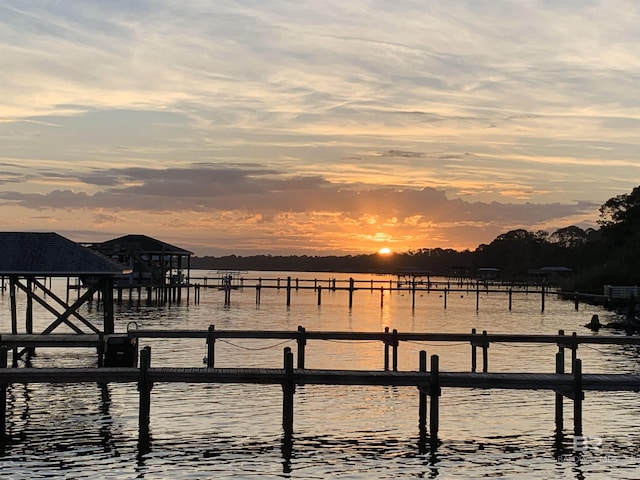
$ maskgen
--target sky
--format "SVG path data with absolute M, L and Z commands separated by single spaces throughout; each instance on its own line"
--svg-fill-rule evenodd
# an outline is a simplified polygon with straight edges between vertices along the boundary
M 597 227 L 598 209 L 607 200 L 640 185 L 640 3 L 635 0 L 439 0 L 260 1 L 190 0 L 3 0 L 0 4 L 0 231 L 53 231 L 79 242 L 100 242 L 128 234 L 144 234 L 192 251 L 197 255 L 345 255 L 374 253 L 384 246 L 397 253 L 437 247 L 472 250 L 513 229 L 554 231 L 567 226 Z

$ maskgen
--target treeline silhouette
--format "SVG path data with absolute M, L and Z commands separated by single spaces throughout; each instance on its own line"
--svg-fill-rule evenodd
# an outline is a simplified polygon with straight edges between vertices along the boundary
M 517 229 L 500 235 L 488 244 L 481 244 L 473 251 L 436 248 L 427 248 L 387 255 L 371 254 L 336 256 L 319 256 L 297 255 L 286 256 L 270 255 L 206 257 L 194 257 L 191 263 L 192 268 L 216 270 L 309 271 L 391 273 L 410 272 L 470 278 L 476 278 L 481 268 L 495 268 L 499 279 L 507 281 L 520 281 L 541 280 L 554 283 L 569 291 L 602 293 L 602 285 L 640 285 L 640 185 L 631 192 L 611 198 L 600 207 L 599 228 L 583 229 L 577 226 L 569 226 L 552 232 Z M 565 267 L 547 269 L 541 267 Z

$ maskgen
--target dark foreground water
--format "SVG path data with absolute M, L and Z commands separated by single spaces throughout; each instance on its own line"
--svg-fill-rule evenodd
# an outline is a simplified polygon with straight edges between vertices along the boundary
M 0 479 L 65 478 L 162 479 L 245 478 L 347 479 L 424 478 L 572 478 L 577 479 L 640 478 L 640 405 L 638 393 L 586 393 L 584 405 L 584 433 L 591 441 L 577 455 L 572 441 L 572 402 L 565 400 L 565 434 L 559 442 L 554 433 L 554 394 L 547 392 L 445 389 L 440 400 L 440 445 L 435 453 L 421 448 L 418 432 L 418 397 L 416 388 L 299 386 L 296 390 L 294 432 L 291 442 L 284 440 L 281 423 L 282 395 L 280 386 L 157 384 L 152 390 L 151 439 L 148 451 L 138 450 L 138 395 L 135 384 L 95 384 L 63 385 L 29 384 L 8 387 L 8 442 L 0 447 Z M 591 335 L 583 326 L 596 312 L 605 323 L 614 315 L 584 304 L 576 312 L 573 304 L 548 296 L 542 314 L 540 295 L 514 294 L 511 312 L 506 294 L 483 294 L 477 312 L 475 292 L 450 294 L 445 311 L 442 295 L 436 292 L 418 294 L 412 310 L 410 294 L 386 292 L 382 307 L 379 291 L 356 291 L 352 309 L 348 308 L 348 293 L 324 291 L 320 307 L 313 291 L 294 291 L 288 308 L 285 290 L 263 290 L 259 307 L 252 289 L 233 292 L 231 306 L 223 306 L 223 293 L 212 289 L 201 292 L 201 303 L 151 307 L 124 304 L 118 308 L 116 329 L 123 332 L 133 320 L 142 328 L 206 329 L 212 323 L 219 329 L 296 329 L 299 324 L 313 330 L 380 331 L 387 327 L 413 332 L 469 332 L 472 328 L 497 333 L 557 333 L 558 329 Z M 378 342 L 326 342 L 307 344 L 307 368 L 383 369 L 383 346 Z M 216 366 L 282 367 L 282 349 L 296 342 L 233 340 L 216 342 Z M 492 344 L 489 353 L 489 371 L 554 371 L 556 346 Z M 638 347 L 580 346 L 579 353 L 585 373 L 640 372 Z M 417 370 L 419 350 L 440 355 L 441 371 L 470 371 L 469 344 L 401 343 L 399 369 Z M 141 340 L 141 346 L 151 345 L 153 366 L 201 366 L 206 350 L 203 340 Z M 88 350 L 39 349 L 33 366 L 95 366 L 95 353 Z M 9 300 L 7 294 L 0 299 L 0 331 L 10 331 Z M 43 328 L 51 320 L 47 312 L 36 310 L 36 325 Z M 292 277 L 324 279 L 341 275 L 291 273 Z M 286 277 L 288 273 L 263 273 L 248 276 Z M 87 317 L 102 313 L 86 311 Z

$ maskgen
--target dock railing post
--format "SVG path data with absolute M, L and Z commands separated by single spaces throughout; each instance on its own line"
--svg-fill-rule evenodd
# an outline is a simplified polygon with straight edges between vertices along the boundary
M 322 287 L 323 286 L 319 285 L 317 287 L 317 305 L 319 306 L 321 305 L 322 297 Z
M 285 377 L 282 385 L 283 393 L 283 427 L 285 436 L 290 436 L 293 432 L 294 408 L 294 401 L 295 385 L 293 377 L 293 354 L 290 347 L 285 347 L 284 352 L 284 365 Z
M 206 364 L 208 368 L 213 368 L 215 364 L 215 326 L 211 324 L 208 328 L 207 337 L 206 344 L 207 342 L 207 360 Z
M 397 329 L 393 329 L 392 336 L 392 365 L 393 371 L 397 371 L 398 367 L 398 350 L 399 342 L 397 337 L 398 331 L 397 333 Z
M 301 369 L 305 369 L 305 347 L 307 342 L 306 335 L 306 330 L 303 326 L 298 326 L 297 349 L 297 368 Z
M 289 276 L 287 277 L 286 292 L 286 306 L 290 306 L 291 304 L 291 277 Z
M 482 336 L 483 363 L 483 372 L 488 372 L 488 353 L 489 343 L 486 330 L 484 330 Z
M 391 342 L 389 336 L 389 327 L 385 327 L 384 346 L 384 370 L 387 371 L 389 370 L 389 347 Z
M 476 328 L 472 328 L 471 352 L 471 371 L 476 373 L 477 369 L 477 346 L 475 338 L 476 334 Z

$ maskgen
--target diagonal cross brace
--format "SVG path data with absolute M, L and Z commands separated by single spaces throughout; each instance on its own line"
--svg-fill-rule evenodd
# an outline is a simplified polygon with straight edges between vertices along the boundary
M 99 289 L 99 284 L 92 285 L 76 302 L 69 306 L 44 285 L 36 279 L 33 279 L 34 283 L 61 306 L 65 308 L 64 314 L 58 311 L 44 300 L 36 295 L 21 283 L 17 280 L 16 285 L 28 295 L 51 313 L 58 318 L 41 333 L 44 334 L 49 334 L 56 328 L 63 323 L 70 327 L 76 333 L 80 334 L 84 333 L 81 329 L 72 323 L 69 318 L 72 314 L 74 316 L 95 333 L 100 333 L 98 329 L 76 311 L 87 299 Z

